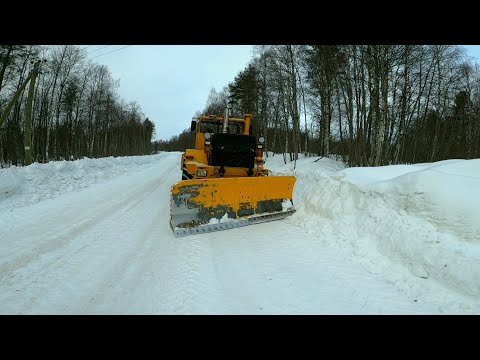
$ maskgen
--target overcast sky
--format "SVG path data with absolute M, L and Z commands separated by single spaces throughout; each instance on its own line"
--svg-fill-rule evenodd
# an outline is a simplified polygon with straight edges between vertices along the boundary
M 121 49 L 122 45 L 115 45 L 96 51 L 106 45 L 94 45 L 87 49 L 92 60 L 108 66 L 114 79 L 120 79 L 119 95 L 126 101 L 135 101 L 139 103 L 146 117 L 155 122 L 156 138 L 166 140 L 190 127 L 190 122 L 196 111 L 202 110 L 206 104 L 210 90 L 214 88 L 219 91 L 236 77 L 235 76 L 248 64 L 253 55 L 253 46 L 237 45 L 136 45 Z
M 91 45 L 87 50 L 92 60 L 108 66 L 114 79 L 120 79 L 119 95 L 127 102 L 134 101 L 139 103 L 145 115 L 155 123 L 156 133 L 156 139 L 168 140 L 190 126 L 190 122 L 196 111 L 203 109 L 211 89 L 214 88 L 219 91 L 235 78 L 237 74 L 245 68 L 253 56 L 253 46 L 243 45 L 135 45 L 127 47 L 120 45 L 104 46 L 106 45 Z M 480 64 L 480 45 L 467 46 L 468 53 Z

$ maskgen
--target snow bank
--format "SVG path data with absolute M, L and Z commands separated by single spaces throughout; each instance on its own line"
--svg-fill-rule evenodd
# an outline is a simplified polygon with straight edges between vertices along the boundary
M 388 166 L 373 168 L 345 168 L 343 164 L 329 159 L 303 158 L 298 161 L 295 171 L 292 163 L 283 164 L 282 155 L 267 159 L 266 166 L 276 174 L 294 174 L 297 179 L 293 199 L 297 211 L 290 220 L 308 229 L 313 235 L 322 238 L 335 233 L 341 247 L 350 246 L 353 255 L 360 255 L 367 270 L 375 273 L 388 272 L 393 263 L 400 264 L 417 277 L 425 279 L 433 279 L 443 286 L 470 296 L 480 296 L 480 159 L 470 160 L 449 160 L 426 164 Z
M 115 176 L 123 174 L 130 174 L 145 168 L 156 165 L 168 153 L 161 153 L 156 155 L 93 159 L 86 158 L 81 160 L 52 162 L 45 164 L 36 163 L 25 167 L 18 167 L 14 166 L 4 169 L 0 169 L 0 209 L 21 207 L 35 203 L 45 199 L 53 198 L 65 193 L 69 193 L 109 179 Z

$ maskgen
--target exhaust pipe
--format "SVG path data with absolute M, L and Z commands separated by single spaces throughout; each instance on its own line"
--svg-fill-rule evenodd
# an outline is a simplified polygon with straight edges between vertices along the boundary
M 228 105 L 225 109 L 225 114 L 224 118 L 223 125 L 222 133 L 227 133 L 228 123 L 229 111 L 230 105 Z

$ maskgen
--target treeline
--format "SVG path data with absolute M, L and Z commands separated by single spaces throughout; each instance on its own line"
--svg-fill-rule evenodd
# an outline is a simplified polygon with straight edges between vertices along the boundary
M 165 141 L 166 140 L 159 140 L 154 142 L 154 152 L 165 151 L 179 151 L 183 152 L 186 149 L 195 147 L 195 133 L 191 133 L 190 128 L 184 130 L 181 134 L 174 136 L 169 140 Z
M 231 102 L 234 115 L 241 117 L 245 113 L 253 113 L 255 133 L 264 133 L 267 138 L 267 148 L 278 153 L 291 154 L 290 160 L 297 159 L 299 153 L 321 155 L 338 154 L 351 166 L 376 166 L 390 164 L 428 162 L 451 158 L 475 158 L 480 156 L 480 74 L 478 66 L 470 61 L 463 47 L 452 45 L 275 45 L 255 47 L 256 53 L 248 66 L 236 76 L 228 86 L 218 92 L 212 89 L 205 108 L 196 114 L 223 114 L 226 103 Z M 160 148 L 182 149 L 185 133 L 161 144 Z
M 117 95 L 118 83 L 113 78 L 106 66 L 97 64 L 87 59 L 88 50 L 84 47 L 70 45 L 50 46 L 0 45 L 0 114 L 4 114 L 8 104 L 27 77 L 32 73 L 36 61 L 41 60 L 34 90 L 31 112 L 31 149 L 33 162 L 47 162 L 51 160 L 73 160 L 84 157 L 96 158 L 110 156 L 120 156 L 150 154 L 153 150 L 152 140 L 155 130 L 154 123 L 144 116 L 139 105 L 134 102 L 127 103 Z M 27 98 L 28 91 L 24 90 L 20 95 L 0 127 L 0 167 L 25 164 L 25 120 L 28 109 Z

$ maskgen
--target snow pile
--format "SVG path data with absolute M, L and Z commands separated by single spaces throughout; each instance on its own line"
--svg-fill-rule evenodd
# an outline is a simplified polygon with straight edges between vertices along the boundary
M 228 217 L 228 213 L 225 213 L 221 219 L 213 218 L 212 217 L 208 223 L 208 225 L 218 224 L 221 223 L 233 222 L 236 220 Z
M 62 194 L 73 192 L 97 183 L 105 181 L 117 175 L 127 175 L 148 167 L 156 166 L 168 153 L 161 153 L 156 155 L 93 159 L 86 158 L 81 160 L 52 162 L 45 164 L 37 163 L 24 167 L 13 166 L 5 169 L 0 169 L 0 208 L 15 208 L 33 204 L 46 199 L 54 198 Z
M 282 203 L 282 212 L 286 212 L 292 208 L 293 206 L 292 202 L 288 199 L 285 199 Z
M 377 181 L 356 181 L 354 169 L 348 169 L 343 172 L 347 175 L 345 180 L 357 185 L 364 192 L 373 192 L 388 199 L 391 203 L 396 204 L 398 211 L 417 216 L 435 225 L 443 232 L 458 235 L 464 240 L 471 242 L 480 241 L 480 215 L 478 211 L 480 206 L 480 160 L 459 160 L 423 165 L 423 168 L 406 173 L 400 176 L 394 176 Z M 383 170 L 389 170 L 390 166 Z M 367 167 L 365 171 L 371 171 Z
M 370 168 L 345 168 L 343 164 L 326 158 L 300 158 L 293 170 L 293 163 L 284 164 L 282 155 L 267 158 L 266 166 L 275 174 L 295 175 L 297 180 L 294 190 L 293 202 L 297 211 L 289 220 L 300 226 L 304 227 L 320 240 L 335 236 L 340 246 L 350 248 L 353 256 L 359 256 L 367 271 L 375 273 L 390 273 L 392 281 L 402 281 L 391 266 L 402 265 L 420 279 L 433 279 L 438 284 L 469 296 L 480 297 L 480 159 L 470 160 L 450 160 L 427 164 L 399 165 Z M 406 289 L 411 285 L 404 284 Z

